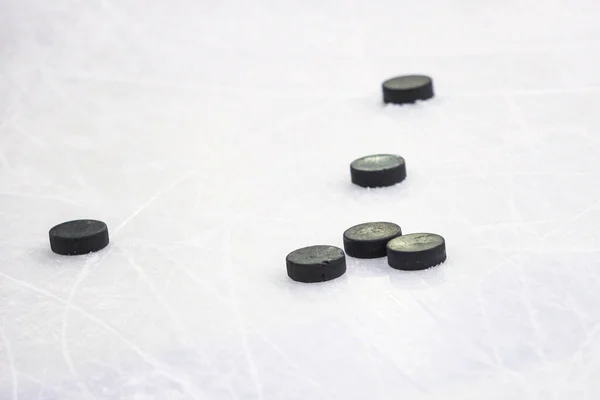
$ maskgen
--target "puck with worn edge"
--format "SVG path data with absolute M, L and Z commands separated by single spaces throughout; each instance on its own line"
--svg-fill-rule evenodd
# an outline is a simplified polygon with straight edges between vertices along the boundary
M 392 78 L 382 82 L 383 98 L 384 103 L 402 104 L 413 103 L 419 100 L 426 100 L 434 97 L 434 92 L 432 79 L 430 77 L 423 75 L 406 75 Z
M 362 187 L 384 187 L 391 186 L 402 181 L 406 178 L 406 169 L 405 160 L 400 156 L 388 154 L 378 154 L 363 157 L 353 161 L 350 166 L 351 176 L 351 181 L 355 184 Z
M 409 271 L 421 270 L 429 268 L 440 264 L 446 260 L 446 254 L 445 241 L 443 237 L 439 235 L 430 233 L 413 233 L 394 238 L 387 243 L 387 249 L 388 263 L 392 268 Z
M 386 246 L 389 241 L 394 238 L 402 235 L 401 228 L 396 224 L 388 222 L 368 222 L 351 227 L 344 232 L 343 237 L 344 249 L 347 255 L 352 257 L 366 259 L 377 258 L 386 256 Z
M 342 249 L 334 246 L 326 245 L 316 245 L 298 249 L 288 254 L 286 258 L 287 270 L 288 276 L 295 281 L 307 283 L 328 281 L 342 276 L 346 270 L 346 266 L 345 255 Z
M 55 226 L 49 230 L 50 245 L 53 252 L 62 255 L 80 255 L 98 251 L 106 247 L 109 243 L 108 229 L 106 224 L 101 221 L 85 219 L 86 220 L 77 220 L 65 222 Z

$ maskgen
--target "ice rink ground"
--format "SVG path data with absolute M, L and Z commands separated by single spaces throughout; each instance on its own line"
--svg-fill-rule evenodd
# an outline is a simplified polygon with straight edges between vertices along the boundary
M 600 395 L 600 21 L 598 0 L 420 1 L 147 1 L 5 0 L 0 6 L 0 400 L 108 400 L 483 399 L 597 399 Z M 380 220 L 397 222 L 405 233 L 431 231 L 446 237 L 448 260 L 439 268 L 413 273 L 392 270 L 385 261 L 348 259 L 348 271 L 341 279 L 320 284 L 299 284 L 286 278 L 285 254 L 311 244 L 342 245 L 342 231 L 357 223 Z M 49 250 L 48 230 L 57 223 L 76 218 L 99 218 L 108 224 L 112 243 L 102 252 L 79 257 L 57 256 Z M 350 185 L 349 162 L 365 154 L 398 153 L 406 159 L 408 179 L 396 187 L 368 190 Z M 427 73 L 434 78 L 436 98 L 410 107 L 382 106 L 379 86 L 384 79 L 403 73 Z

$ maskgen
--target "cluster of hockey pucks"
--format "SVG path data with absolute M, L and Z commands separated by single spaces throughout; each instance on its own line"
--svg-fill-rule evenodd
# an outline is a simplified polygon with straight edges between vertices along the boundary
M 414 233 L 402 235 L 400 226 L 391 222 L 367 222 L 349 228 L 343 234 L 344 251 L 337 247 L 329 245 L 316 245 L 298 249 L 288 254 L 286 260 L 288 276 L 294 281 L 310 283 L 328 281 L 342 276 L 346 270 L 345 253 L 354 258 L 367 259 L 387 257 L 388 265 L 396 270 L 413 271 L 423 270 L 443 263 L 446 259 L 445 239 L 441 236 L 431 233 Z M 385 154 L 365 156 L 354 161 L 350 165 L 351 179 L 352 183 L 365 188 L 389 187 L 402 182 L 406 177 L 405 159 L 397 155 Z M 408 104 L 432 98 L 434 94 L 432 78 L 421 75 L 398 76 L 382 83 L 384 104 Z
M 443 237 L 430 233 L 415 233 L 402 235 L 400 226 L 391 222 L 368 222 L 348 228 L 343 235 L 343 241 L 346 254 L 354 258 L 371 259 L 387 256 L 389 265 L 394 269 L 411 271 L 427 269 L 446 261 L 445 241 Z M 286 259 L 288 277 L 296 281 L 303 282 L 323 282 L 342 276 L 346 270 L 345 251 L 337 247 L 328 245 L 317 245 L 303 248 L 291 252 Z M 108 228 L 104 222 L 86 219 L 66 222 L 53 227 L 49 232 L 51 251 L 61 255 L 79 255 L 101 250 L 109 244 Z M 379 154 L 360 158 L 350 164 L 352 183 L 365 188 L 386 187 L 401 183 L 406 177 L 406 168 L 404 159 L 400 156 L 388 154 Z M 429 99 L 434 96 L 433 85 L 430 77 L 419 75 L 410 75 L 389 79 L 382 84 L 384 103 L 406 104 Z

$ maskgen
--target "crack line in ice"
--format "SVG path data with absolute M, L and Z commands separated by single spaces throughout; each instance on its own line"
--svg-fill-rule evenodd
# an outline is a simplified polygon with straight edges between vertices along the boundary
M 565 228 L 574 222 L 575 222 L 589 213 L 594 211 L 600 204 L 600 200 L 597 200 L 596 202 L 568 220 L 554 229 L 548 232 L 542 236 L 541 241 L 542 243 L 549 238 L 555 234 L 561 232 Z
M 373 335 L 369 335 L 369 340 L 365 340 L 363 337 L 357 336 L 361 342 L 363 342 L 369 349 L 373 349 L 382 359 L 388 361 L 395 369 L 399 375 L 412 385 L 419 391 L 426 394 L 432 394 L 428 389 L 417 382 L 399 365 L 395 358 L 389 356 L 389 352 L 385 352 L 378 347 L 377 343 L 373 339 Z
M 494 340 L 492 340 L 492 330 L 488 314 L 484 305 L 483 297 L 481 291 L 481 286 L 477 286 L 476 295 L 479 305 L 479 309 L 481 313 L 483 321 L 484 328 L 488 339 L 486 343 L 491 346 L 492 355 L 496 365 L 496 368 L 501 369 L 503 364 L 501 359 L 500 352 L 497 342 Z
M 204 290 L 212 294 L 215 298 L 218 301 L 228 308 L 231 308 L 231 306 L 224 298 L 219 292 L 213 289 L 207 285 L 200 279 L 190 272 L 176 260 L 167 253 L 164 253 L 167 258 L 175 264 L 176 268 L 181 271 Z
M 507 167 L 508 172 L 507 176 L 509 185 L 507 185 L 509 189 L 508 196 L 508 205 L 512 217 L 522 224 L 526 223 L 523 217 L 516 207 L 515 200 L 515 189 L 514 174 L 515 174 L 513 153 L 514 149 L 511 145 L 512 141 L 507 139 L 506 143 L 509 147 L 505 152 L 508 159 L 505 164 Z M 508 104 L 511 114 L 517 125 L 518 130 L 521 135 L 527 133 L 528 129 L 524 119 L 520 114 L 518 110 L 515 102 L 509 94 L 505 99 Z
M 49 143 L 40 136 L 33 135 L 18 124 L 14 123 L 13 128 L 20 133 L 36 146 L 41 147 L 45 150 L 51 149 L 55 152 L 60 154 L 52 159 L 56 162 L 58 161 L 62 162 L 73 176 L 72 177 L 81 187 L 89 190 L 90 189 L 94 189 L 88 185 L 81 171 L 82 170 L 73 160 L 71 152 L 67 149 L 65 152 L 65 147 L 59 142 L 57 146 L 54 142 Z
M 21 115 L 21 111 L 19 110 L 14 110 L 11 115 L 5 119 L 4 120 L 0 125 L 0 132 L 1 132 L 7 128 Z M 10 107 L 10 106 L 5 110 L 9 111 Z
M 0 338 L 5 346 L 6 353 L 13 383 L 12 386 L 12 400 L 18 400 L 18 380 L 13 356 L 8 338 L 5 333 L 4 328 L 2 323 L 0 323 Z
M 264 342 L 268 344 L 271 347 L 279 354 L 283 357 L 284 361 L 288 363 L 291 366 L 302 374 L 302 377 L 306 379 L 306 381 L 312 385 L 321 389 L 325 388 L 318 382 L 313 379 L 295 362 L 278 346 L 270 339 L 261 332 L 255 330 L 255 332 L 258 336 L 262 338 Z
M 51 200 L 65 203 L 76 206 L 81 206 L 81 204 L 65 198 L 58 196 L 47 195 L 35 194 L 20 193 L 10 192 L 0 192 L 0 196 L 4 196 L 19 197 L 32 199 L 37 200 Z
M 125 376 L 124 375 L 121 369 L 99 359 L 93 358 L 95 359 L 88 359 L 88 362 L 92 364 L 96 364 L 102 367 L 112 371 L 114 372 L 116 376 L 121 377 Z M 120 395 L 119 399 L 123 400 L 124 398 L 124 394 L 123 389 L 124 385 L 120 384 L 121 385 L 117 385 Z
M 514 149 L 512 145 L 513 141 L 507 139 L 506 142 L 509 147 L 505 152 L 508 159 L 505 164 L 509 173 L 507 174 L 508 182 L 508 205 L 512 218 L 517 220 L 521 224 L 521 228 L 526 228 L 524 224 L 525 220 L 517 208 L 515 202 L 514 162 L 513 155 Z M 541 328 L 532 303 L 529 296 L 522 296 L 521 301 L 529 318 L 534 333 L 535 341 L 534 346 L 536 352 L 543 361 L 547 363 L 547 358 L 543 348 L 543 329 Z M 521 135 L 527 134 L 531 129 L 526 122 L 525 118 L 521 114 L 516 103 L 512 97 L 512 93 L 505 97 L 511 115 L 517 126 L 517 133 Z M 515 271 L 519 278 L 519 283 L 523 293 L 527 290 L 521 264 L 514 261 L 522 254 L 522 248 L 518 248 L 514 252 L 509 262 L 515 269 Z
M 61 324 L 61 345 L 63 356 L 69 370 L 77 381 L 77 385 L 82 388 L 87 397 L 90 397 L 96 399 L 96 395 L 92 394 L 85 382 L 81 380 L 74 366 L 67 343 L 67 332 L 69 315 L 74 297 L 80 284 L 89 276 L 90 269 L 101 264 L 111 253 L 111 249 L 98 258 L 91 256 L 85 262 L 80 273 L 79 274 L 69 293 L 63 314 Z M 91 265 L 94 261 L 96 265 Z
M 549 88 L 543 89 L 513 90 L 493 90 L 482 92 L 475 91 L 467 92 L 450 92 L 445 95 L 448 97 L 458 97 L 481 98 L 497 97 L 516 96 L 545 96 L 552 95 L 575 94 L 595 94 L 600 92 L 600 86 L 585 86 L 587 87 L 573 88 L 572 89 L 566 88 Z
M 581 360 L 583 358 L 585 350 L 590 351 L 586 348 L 590 345 L 596 340 L 596 336 L 600 333 L 600 323 L 596 323 L 592 330 L 588 330 L 586 333 L 586 338 L 580 345 L 577 351 L 573 355 L 573 359 L 577 359 Z
M 535 337 L 534 344 L 536 352 L 545 364 L 547 364 L 548 360 L 543 347 L 544 339 L 543 330 L 540 325 L 533 305 L 529 296 L 522 296 L 521 301 L 529 317 L 529 319 L 533 328 Z M 515 262 L 514 258 L 509 261 L 514 267 L 519 279 L 519 283 L 521 287 L 521 293 L 527 293 L 528 289 L 527 285 L 525 283 L 525 278 L 522 269 L 523 268 L 521 264 Z
M 73 310 L 77 311 L 90 320 L 94 322 L 109 332 L 113 334 L 124 343 L 130 347 L 141 359 L 158 370 L 161 371 L 164 376 L 186 387 L 187 383 L 176 376 L 168 372 L 164 365 L 158 361 L 134 343 L 121 334 L 121 333 L 101 319 L 95 316 L 79 306 L 71 303 L 70 308 Z M 68 304 L 65 300 L 55 295 L 28 282 L 16 278 L 1 271 L 0 272 L 0 276 L 34 292 L 56 301 L 64 305 Z
M 134 257 L 130 252 L 124 251 L 127 257 L 129 262 L 138 275 L 139 275 L 148 287 L 153 294 L 156 300 L 162 305 L 165 310 L 169 315 L 179 331 L 185 333 L 187 341 L 191 341 L 191 336 L 184 326 L 181 321 L 176 315 L 173 309 L 169 305 L 165 299 L 158 291 L 154 285 L 150 280 L 143 267 L 136 262 Z
M 228 224 L 225 227 L 225 231 L 223 237 L 224 254 L 225 258 L 224 262 L 230 272 L 230 287 L 229 293 L 231 301 L 232 308 L 235 314 L 236 319 L 239 331 L 245 358 L 248 365 L 250 374 L 255 385 L 259 399 L 264 399 L 262 383 L 259 381 L 258 371 L 248 340 L 248 331 L 239 306 L 237 295 L 236 280 L 231 278 L 231 277 L 235 275 L 232 270 L 233 264 L 230 258 L 230 255 L 232 251 L 231 238 L 231 231 Z
M 454 341 L 463 344 L 467 348 L 471 347 L 475 347 L 479 349 L 482 353 L 485 356 L 486 360 L 477 360 L 480 362 L 490 367 L 494 367 L 494 363 L 486 359 L 490 358 L 489 353 L 485 350 L 480 343 L 472 342 L 467 342 L 464 336 L 460 334 L 456 334 L 453 327 L 447 324 L 440 318 L 420 299 L 411 291 L 409 289 L 408 293 L 417 303 L 423 311 L 427 314 L 452 337 Z
M 190 83 L 191 82 L 183 83 L 172 81 L 164 81 L 156 79 L 149 80 L 135 79 L 131 77 L 124 78 L 115 76 L 98 76 L 78 74 L 71 73 L 67 75 L 54 71 L 49 71 L 61 79 L 68 81 L 80 81 L 101 84 L 111 84 L 135 86 L 145 88 L 151 88 L 156 90 L 165 89 L 183 90 L 188 91 L 205 93 L 228 94 L 234 94 L 239 95 L 240 91 L 246 90 L 250 90 L 253 96 L 260 95 L 271 98 L 274 96 L 289 95 L 305 96 L 310 94 L 312 97 L 319 96 L 324 96 L 333 97 L 340 101 L 346 101 L 361 97 L 353 91 L 308 89 L 301 87 L 297 87 L 282 89 L 271 89 L 258 86 L 241 87 L 239 86 L 229 86 L 225 85 L 208 87 L 205 85 Z
M 43 375 L 40 383 L 39 381 L 40 387 L 38 393 L 37 399 L 40 400 L 45 393 L 45 389 L 50 385 L 45 384 L 48 370 L 47 363 L 43 371 Z M 59 392 L 59 393 L 64 391 L 61 389 L 55 389 L 51 387 L 53 391 Z
M 15 372 L 17 376 L 20 376 L 40 386 L 40 390 L 38 394 L 38 400 L 43 395 L 44 389 L 48 388 L 55 392 L 64 392 L 64 390 L 45 381 L 47 374 L 47 368 L 44 369 L 44 376 L 40 379 L 24 372 L 15 368 Z M 10 364 L 0 360 L 0 365 L 10 368 Z
M 114 231 L 115 235 L 132 220 L 144 210 L 161 197 L 185 181 L 198 172 L 198 168 L 193 170 L 189 171 L 163 187 L 132 213 L 120 224 L 117 227 Z
M 379 347 L 376 339 L 378 335 L 368 330 L 369 324 L 363 324 L 359 322 L 356 328 L 360 331 L 361 335 L 355 332 L 353 336 L 357 338 L 368 350 L 367 355 L 370 361 L 371 370 L 376 380 L 379 393 L 378 398 L 385 398 L 385 387 L 378 369 L 378 364 L 376 355 L 389 362 L 411 384 L 421 392 L 429 394 L 430 392 L 428 391 L 417 382 L 411 379 L 405 371 L 394 361 L 386 354 L 383 353 Z M 389 290 L 387 294 L 399 307 L 410 313 L 410 310 L 398 299 Z M 374 314 L 380 319 L 384 319 L 383 314 L 378 312 Z
M 399 374 L 411 384 L 418 390 L 429 395 L 431 392 L 417 382 L 405 371 L 401 368 L 393 357 L 389 357 L 387 353 L 381 350 L 374 341 L 365 341 L 368 347 L 372 348 L 384 359 L 391 363 Z M 392 292 L 388 292 L 388 296 L 398 305 L 403 309 L 409 313 L 412 311 L 396 297 Z M 373 339 L 374 335 L 369 335 L 370 339 Z M 361 341 L 365 340 L 360 336 Z M 377 315 L 382 318 L 378 313 Z
M 12 166 L 9 162 L 4 153 L 0 153 L 0 162 L 2 165 L 6 170 L 10 170 L 11 173 L 13 169 Z

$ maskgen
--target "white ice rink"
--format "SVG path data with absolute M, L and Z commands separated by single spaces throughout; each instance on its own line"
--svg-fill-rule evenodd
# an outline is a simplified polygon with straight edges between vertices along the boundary
M 600 4 L 599 0 L 305 0 L 299 1 L 85 0 L 0 0 L 0 400 L 397 400 L 599 399 L 600 395 Z M 396 221 L 405 232 L 432 231 L 447 238 L 448 261 L 439 268 L 413 273 L 392 270 L 384 260 L 348 260 L 348 273 L 338 280 L 319 284 L 296 284 L 285 275 L 285 255 L 293 249 L 312 244 L 342 245 L 342 232 L 351 225 L 372 220 Z M 112 243 L 102 252 L 77 257 L 57 256 L 49 250 L 48 230 L 57 223 L 76 218 L 96 218 L 108 223 Z M 350 185 L 349 163 L 362 155 L 381 152 L 398 153 L 407 159 L 408 179 L 393 188 L 367 190 Z M 406 72 L 432 75 L 437 95 L 433 100 L 406 107 L 381 105 L 380 82 Z

